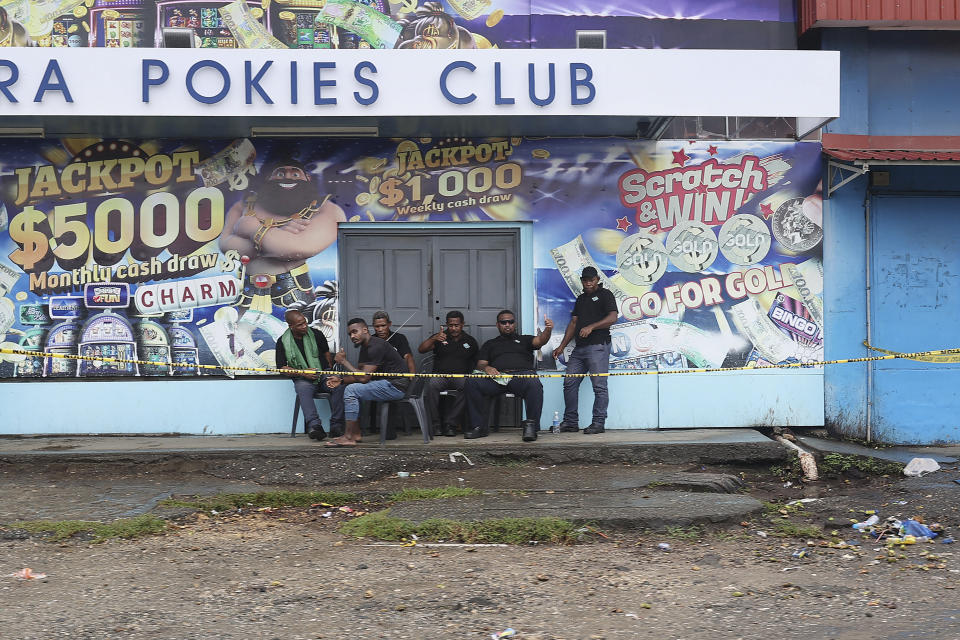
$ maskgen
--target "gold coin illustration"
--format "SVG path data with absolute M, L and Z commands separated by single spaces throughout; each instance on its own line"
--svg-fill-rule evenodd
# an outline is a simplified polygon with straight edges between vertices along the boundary
M 277 17 L 282 20 L 289 21 L 293 21 L 296 19 L 296 15 L 291 11 L 280 11 Z
M 550 152 L 545 149 L 539 148 L 532 150 L 531 155 L 535 158 L 542 159 L 546 159 L 550 157 Z
M 255 7 L 251 8 L 251 15 L 258 20 L 263 17 L 264 13 L 262 8 L 258 7 Z
M 372 196 L 368 193 L 361 193 L 356 196 L 355 200 L 358 205 L 363 206 L 369 204 Z
M 486 20 L 486 26 L 493 27 L 501 21 L 505 13 L 503 9 L 497 9 L 490 13 Z
M 19 291 L 21 292 L 17 292 L 15 298 L 19 301 L 23 301 L 27 299 L 27 293 L 23 291 Z
M 81 5 L 74 8 L 73 13 L 74 16 L 79 18 L 85 16 L 87 13 L 87 9 L 85 6 Z

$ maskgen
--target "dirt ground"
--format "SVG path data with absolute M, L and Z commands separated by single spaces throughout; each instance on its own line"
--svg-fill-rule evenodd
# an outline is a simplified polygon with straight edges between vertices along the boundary
M 285 509 L 239 514 L 193 514 L 177 521 L 166 534 L 129 541 L 52 543 L 12 531 L 0 532 L 0 576 L 27 567 L 48 574 L 42 581 L 0 577 L 0 638 L 255 638 L 292 640 L 304 638 L 486 638 L 512 627 L 523 640 L 656 638 L 694 640 L 724 638 L 763 639 L 958 638 L 960 564 L 956 545 L 929 543 L 894 548 L 892 557 L 883 545 L 855 535 L 849 520 L 865 518 L 864 510 L 941 522 L 950 534 L 960 533 L 958 472 L 951 469 L 923 479 L 880 478 L 853 473 L 808 486 L 794 483 L 786 487 L 764 469 L 724 469 L 741 475 L 751 496 L 774 502 L 814 497 L 814 502 L 704 531 L 685 530 L 669 532 L 609 531 L 573 545 L 481 546 L 413 546 L 345 538 L 337 529 L 350 516 L 337 510 L 325 519 L 322 509 Z M 542 472 L 536 466 L 429 473 L 402 482 L 392 477 L 349 489 L 388 492 L 413 480 L 417 486 L 480 485 L 481 479 Z M 777 537 L 778 522 L 822 527 L 826 539 Z M 829 540 L 860 540 L 859 546 L 831 549 Z M 576 474 L 603 474 L 604 468 L 583 467 Z M 804 546 L 808 551 L 799 559 L 792 555 Z

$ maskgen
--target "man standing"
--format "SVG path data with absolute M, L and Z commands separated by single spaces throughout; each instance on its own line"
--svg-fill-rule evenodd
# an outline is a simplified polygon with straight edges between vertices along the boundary
M 468 374 L 472 372 L 476 364 L 479 347 L 477 341 L 471 336 L 463 332 L 464 318 L 462 312 L 455 310 L 446 313 L 446 328 L 423 341 L 418 348 L 419 353 L 433 352 L 433 373 L 454 374 Z M 465 378 L 426 378 L 424 390 L 424 401 L 431 418 L 433 432 L 452 437 L 456 435 L 456 427 L 455 420 L 459 420 L 466 404 L 466 397 L 464 393 Z M 456 390 L 453 405 L 441 431 L 440 398 L 440 392 L 445 390 Z
M 489 433 L 487 422 L 488 398 L 510 392 L 524 399 L 527 419 L 522 421 L 522 439 L 527 442 L 537 440 L 543 403 L 543 387 L 538 377 L 511 377 L 522 374 L 535 376 L 535 352 L 548 342 L 553 328 L 553 322 L 544 316 L 545 329 L 536 336 L 516 334 L 516 315 L 510 310 L 503 310 L 496 316 L 499 336 L 485 342 L 478 352 L 477 368 L 488 374 L 491 378 L 470 378 L 466 380 L 465 391 L 472 429 L 463 435 L 468 439 L 486 437 Z
M 325 336 L 319 331 L 308 326 L 306 318 L 300 311 L 290 310 L 285 315 L 288 328 L 276 343 L 276 366 L 282 370 L 291 370 L 287 375 L 292 378 L 303 414 L 308 435 L 311 439 L 322 440 L 326 437 L 314 400 L 314 394 L 322 379 L 316 371 L 332 368 L 332 359 Z
M 348 361 L 343 348 L 337 353 L 335 359 L 348 373 L 328 378 L 326 385 L 332 390 L 331 403 L 331 430 L 344 426 L 344 435 L 328 442 L 325 446 L 336 447 L 354 446 L 363 439 L 359 423 L 360 400 L 391 401 L 403 398 L 407 386 L 413 381 L 409 378 L 386 376 L 370 376 L 374 372 L 402 374 L 407 373 L 407 366 L 397 351 L 384 340 L 370 335 L 368 326 L 363 319 L 355 318 L 348 322 L 348 336 L 355 346 L 360 348 L 358 359 L 359 368 Z
M 572 339 L 576 336 L 576 344 L 567 362 L 566 374 L 606 374 L 609 369 L 611 342 L 609 327 L 615 323 L 618 317 L 617 305 L 613 294 L 600 284 L 598 271 L 591 265 L 582 270 L 581 281 L 584 291 L 576 300 L 570 321 L 560 344 L 553 352 L 554 358 L 558 358 Z M 593 416 L 592 423 L 582 432 L 586 434 L 604 433 L 608 402 L 608 378 L 604 375 L 590 375 L 594 393 Z M 565 377 L 563 385 L 565 410 L 560 427 L 560 432 L 575 432 L 579 431 L 578 398 L 582 377 Z
M 408 340 L 404 335 L 398 332 L 392 332 L 392 323 L 388 314 L 386 311 L 380 310 L 373 315 L 373 327 L 375 336 L 386 341 L 394 347 L 406 363 L 409 373 L 416 373 L 416 366 Z

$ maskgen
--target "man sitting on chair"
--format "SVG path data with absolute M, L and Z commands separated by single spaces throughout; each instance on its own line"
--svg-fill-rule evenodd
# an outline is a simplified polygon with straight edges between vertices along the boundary
M 298 371 L 285 374 L 292 378 L 304 417 L 304 423 L 310 439 L 323 440 L 326 436 L 313 399 L 322 378 L 316 371 L 332 368 L 332 358 L 326 338 L 321 332 L 308 326 L 306 317 L 298 310 L 289 310 L 285 315 L 288 328 L 276 343 L 276 364 L 278 369 Z
M 544 316 L 545 328 L 537 336 L 516 334 L 516 316 L 512 311 L 504 310 L 497 315 L 498 337 L 487 341 L 482 345 L 478 354 L 477 368 L 488 374 L 491 378 L 469 378 L 464 386 L 472 429 L 463 435 L 468 439 L 486 437 L 489 433 L 487 422 L 488 398 L 509 392 L 524 399 L 527 419 L 522 422 L 522 439 L 527 442 L 537 440 L 543 403 L 543 387 L 538 377 L 510 377 L 519 374 L 535 374 L 535 352 L 549 341 L 554 322 Z
M 335 360 L 348 372 L 328 378 L 326 385 L 331 391 L 331 430 L 344 426 L 344 434 L 325 444 L 331 447 L 345 447 L 354 446 L 362 440 L 362 433 L 359 422 L 360 400 L 386 402 L 402 399 L 408 386 L 412 383 L 412 378 L 399 376 L 370 376 L 375 372 L 399 374 L 408 373 L 407 364 L 394 347 L 381 338 L 371 336 L 366 322 L 361 317 L 349 320 L 347 328 L 349 338 L 360 350 L 358 360 L 359 368 L 348 362 L 343 348 L 336 353 Z
M 452 374 L 469 374 L 474 369 L 479 347 L 477 341 L 471 336 L 463 331 L 464 319 L 462 312 L 455 310 L 446 313 L 446 328 L 423 341 L 418 348 L 419 353 L 433 352 L 433 373 Z M 433 433 L 439 433 L 441 424 L 440 406 L 440 391 L 453 390 L 457 392 L 442 429 L 442 436 L 456 436 L 456 425 L 466 405 L 466 399 L 464 393 L 465 378 L 436 377 L 426 379 L 423 394 L 425 406 L 431 417 Z

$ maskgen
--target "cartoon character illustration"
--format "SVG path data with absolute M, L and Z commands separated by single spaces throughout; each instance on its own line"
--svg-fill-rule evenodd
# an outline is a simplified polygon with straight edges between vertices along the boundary
M 404 27 L 397 41 L 396 49 L 477 49 L 478 45 L 473 35 L 467 30 L 457 25 L 452 17 L 446 13 L 441 2 L 427 2 L 399 23 Z
M 326 196 L 321 197 L 304 165 L 291 157 L 282 157 L 264 165 L 257 180 L 258 189 L 230 208 L 219 243 L 221 251 L 236 250 L 243 256 L 249 257 L 242 295 L 238 304 L 242 313 L 250 307 L 271 314 L 273 304 L 285 308 L 301 308 L 314 300 L 315 296 L 306 260 L 318 254 L 336 241 L 337 223 L 346 220 L 343 210 Z

